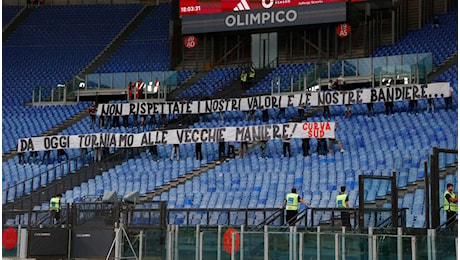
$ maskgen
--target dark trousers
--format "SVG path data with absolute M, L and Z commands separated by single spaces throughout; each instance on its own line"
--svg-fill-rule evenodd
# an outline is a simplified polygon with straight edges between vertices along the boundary
M 302 140 L 302 146 L 303 156 L 308 156 L 310 148 L 310 145 L 309 140 Z
M 219 157 L 220 159 L 224 159 L 226 155 L 225 154 L 225 144 L 219 144 Z
M 50 152 L 50 150 L 46 150 L 48 151 L 45 151 L 42 159 L 42 164 L 45 164 L 45 158 L 46 160 L 46 164 L 49 164 Z
M 326 118 L 330 118 L 331 116 L 329 106 L 324 106 L 323 109 L 323 117 Z
M 199 149 L 198 147 L 195 151 L 196 159 L 201 161 L 202 160 L 203 160 L 202 152 L 201 150 L 201 146 Z
M 297 210 L 286 210 L 286 222 L 289 223 L 289 226 L 294 226 L 295 224 L 296 219 L 297 221 L 297 214 L 298 214 Z
M 341 214 L 341 218 L 342 226 L 349 227 L 351 227 L 350 220 L 350 216 L 348 212 L 342 211 Z
M 413 113 L 417 113 L 417 100 L 410 100 L 409 103 L 409 107 L 408 112 L 410 113 L 415 112 Z
M 325 139 L 324 138 L 322 139 L 318 139 L 317 144 L 317 151 L 319 155 L 327 155 L 327 143 Z
M 52 219 L 54 219 L 56 222 L 57 224 L 60 220 L 60 211 L 51 211 L 51 215 Z
M 445 101 L 445 111 L 447 111 L 449 107 L 453 108 L 452 101 L 452 97 L 448 97 L 444 99 Z
M 394 106 L 393 102 L 386 102 L 384 103 L 385 107 L 385 114 L 388 115 L 391 113 L 392 114 L 394 114 Z
M 457 221 L 454 217 L 457 212 L 449 210 L 447 210 L 446 213 L 446 227 L 449 227 L 449 226 L 454 224 L 451 224 Z M 452 229 L 453 227 L 453 226 L 449 228 Z
M 283 143 L 283 154 L 285 158 L 287 153 L 289 155 L 286 157 L 290 157 L 291 155 L 290 147 L 290 143 Z
M 229 145 L 228 148 L 228 155 L 232 158 L 234 157 L 235 153 L 235 149 L 234 145 Z
M 299 108 L 298 111 L 299 121 L 302 121 L 304 117 L 304 112 L 306 111 L 302 108 Z

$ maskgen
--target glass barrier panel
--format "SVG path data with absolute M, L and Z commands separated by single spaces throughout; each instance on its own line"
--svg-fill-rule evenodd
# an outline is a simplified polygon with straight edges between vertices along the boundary
M 264 233 L 262 232 L 245 232 L 243 236 L 243 258 L 245 259 L 258 258 L 263 259 L 264 253 Z M 223 249 L 222 254 L 222 255 L 227 254 Z M 270 258 L 273 259 L 275 258 Z
M 217 259 L 218 251 L 218 245 L 219 239 L 217 227 L 212 230 L 206 230 L 202 231 L 203 235 L 203 241 L 202 249 L 203 259 Z M 223 250 L 220 251 L 221 255 L 226 255 L 227 253 Z M 221 245 L 221 250 L 223 247 L 221 243 Z M 222 237 L 220 238 L 221 240 L 219 241 L 222 241 Z M 220 258 L 223 259 L 228 259 L 226 258 Z M 223 236 L 223 232 L 221 235 Z
M 121 88 L 126 89 L 129 83 L 125 82 L 125 73 L 114 73 L 113 76 L 113 84 L 114 88 Z
M 420 64 L 418 65 L 418 69 L 419 83 L 422 84 L 426 84 L 427 82 L 427 78 L 426 76 L 428 72 L 427 73 L 427 69 L 424 65 Z
M 317 259 L 317 248 L 318 238 L 320 238 L 320 233 L 315 233 L 311 232 L 313 233 L 304 233 L 300 235 L 303 235 L 303 258 L 306 259 Z
M 419 54 L 415 54 L 413 55 L 417 55 L 417 60 L 418 58 L 419 63 L 424 59 L 429 58 L 427 59 L 432 59 L 432 53 L 417 53 Z
M 350 59 L 344 61 L 344 70 L 343 72 L 344 76 L 355 76 L 357 75 L 358 67 L 358 59 Z
M 99 86 L 99 74 L 90 74 L 88 75 L 87 76 L 87 82 L 86 86 L 88 89 L 92 89 L 100 87 Z
M 112 73 L 103 73 L 101 74 L 100 75 L 100 79 L 101 85 L 100 83 L 100 88 L 104 88 L 109 89 L 113 88 L 112 83 Z
M 144 232 L 143 249 L 142 254 L 143 252 L 143 258 L 158 259 L 165 259 L 166 255 L 167 231 L 161 230 L 157 230 L 159 231 L 146 231 Z
M 329 74 L 330 78 L 335 78 L 339 77 L 342 73 L 342 61 L 336 61 L 335 63 L 331 63 L 330 68 L 330 72 Z M 326 71 L 321 74 L 321 78 L 328 78 L 328 74 L 327 71 Z
M 339 252 L 342 257 L 346 257 L 346 259 L 369 259 L 369 239 L 370 237 L 366 234 L 346 234 L 344 235 L 339 235 L 339 244 L 340 248 Z
M 331 233 L 328 234 L 324 233 L 325 234 L 320 234 L 320 242 L 319 240 L 320 246 L 319 245 L 320 252 L 320 259 L 335 259 L 335 234 Z
M 426 71 L 425 74 L 431 73 L 433 70 L 433 61 L 432 57 L 428 57 L 424 59 L 423 59 L 421 63 L 420 62 L 418 63 L 424 66 Z
M 385 67 L 387 65 L 387 61 L 386 57 L 376 57 L 372 58 L 373 65 L 374 71 L 375 69 L 380 67 L 381 68 Z
M 126 75 L 126 84 L 129 85 L 129 82 L 134 82 L 138 81 L 138 73 L 136 72 L 127 72 Z
M 398 237 L 395 235 L 376 235 L 377 241 L 376 240 L 377 254 L 377 259 L 386 259 L 390 260 L 398 258 L 398 250 L 397 252 L 398 244 Z M 408 259 L 408 260 L 412 259 L 412 236 L 402 236 L 401 238 L 402 248 L 401 246 L 402 252 L 402 259 Z
M 417 55 L 415 54 L 403 54 L 402 57 L 402 64 L 416 64 L 417 62 Z
M 137 80 L 141 80 L 141 78 L 143 82 L 148 84 L 149 81 L 152 81 L 152 73 L 150 72 L 138 72 L 139 76 L 139 79 Z
M 409 76 L 410 75 L 412 71 L 411 70 L 411 65 L 407 64 L 403 65 L 396 65 L 396 70 L 395 68 L 397 75 Z
M 296 248 L 298 245 L 298 236 L 296 233 L 282 232 L 271 232 L 268 236 L 269 249 L 268 252 L 269 259 L 292 259 L 292 256 L 290 256 L 290 244 L 293 246 L 291 243 L 296 243 Z M 259 246 L 263 248 L 263 245 Z
M 393 67 L 397 65 L 402 65 L 402 56 L 400 55 L 396 55 L 398 56 L 388 56 L 387 59 L 387 64 L 389 67 Z
M 179 259 L 187 259 L 194 258 L 194 257 L 196 253 L 196 227 L 180 227 L 179 229 L 178 242 L 177 240 Z
M 453 259 L 451 260 L 457 259 L 456 256 L 456 242 L 455 242 L 457 231 L 452 231 L 452 235 L 444 236 L 436 236 L 434 242 L 435 240 L 435 244 L 436 254 L 437 259 L 444 259 L 442 260 Z
M 372 58 L 359 58 L 358 61 L 357 74 L 361 76 L 367 75 L 371 75 L 372 73 L 371 68 Z

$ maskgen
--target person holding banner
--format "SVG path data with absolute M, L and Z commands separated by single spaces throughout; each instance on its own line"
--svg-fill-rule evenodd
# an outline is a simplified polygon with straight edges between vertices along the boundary
M 248 143 L 247 141 L 243 141 L 241 144 L 239 153 L 239 157 L 240 159 L 243 153 L 244 158 L 246 158 L 247 154 L 248 147 Z
M 198 142 L 199 143 L 195 143 L 195 152 L 196 160 L 202 161 L 203 160 L 202 151 L 202 143 Z
M 454 88 L 450 87 L 449 86 L 450 96 L 444 98 L 445 104 L 445 111 L 447 112 L 449 107 L 453 109 L 453 105 L 451 104 L 453 104 L 452 100 L 453 94 L 453 89 Z
M 392 116 L 394 113 L 394 105 L 393 101 L 386 101 L 384 102 L 385 110 L 385 115 L 387 116 L 391 113 Z M 388 79 L 388 81 L 386 85 L 389 89 L 391 87 L 392 79 Z
M 266 152 L 265 152 L 267 141 L 268 140 L 263 140 L 259 142 L 259 144 L 261 151 L 261 157 L 264 158 L 266 157 Z
M 303 156 L 305 157 L 309 155 L 310 145 L 310 139 L 308 138 L 302 138 L 302 146 Z
M 178 144 L 174 144 L 173 146 L 170 160 L 172 161 L 174 157 L 175 153 L 176 155 L 177 161 L 179 161 L 180 147 L 180 145 Z
M 326 119 L 330 119 L 331 117 L 330 110 L 328 105 L 324 106 L 323 107 L 323 118 Z
M 49 164 L 49 161 L 51 150 L 45 150 L 43 156 L 42 160 L 42 164 L 45 164 L 45 157 L 46 159 L 46 164 Z
M 408 113 L 409 115 L 413 113 L 416 115 L 418 114 L 417 107 L 418 103 L 416 99 L 411 99 L 410 101 L 409 99 L 409 104 Z
M 282 138 L 283 146 L 283 154 L 285 158 L 286 156 L 287 153 L 289 155 L 286 157 L 291 157 L 290 140 L 290 138 L 284 138 L 283 140 Z
M 304 119 L 305 109 L 305 103 L 301 103 L 298 108 L 299 123 L 300 121 L 301 123 Z
M 235 156 L 235 145 L 234 141 L 229 141 L 228 144 L 228 155 L 230 158 L 234 158 Z
M 24 152 L 17 152 L 18 158 L 18 163 L 21 164 L 26 164 L 26 161 Z
M 418 103 L 416 99 L 413 99 L 409 100 L 408 114 L 411 114 L 412 112 L 416 114 L 416 115 L 418 114 L 417 107 L 417 103 Z M 413 78 L 411 84 L 415 84 L 415 80 Z
M 224 160 L 226 156 L 225 151 L 225 143 L 224 141 L 220 141 L 218 144 L 219 159 L 222 160 Z
M 325 138 L 318 138 L 317 141 L 317 153 L 321 156 L 327 155 L 327 142 Z
M 435 107 L 434 103 L 434 99 L 432 98 L 428 98 L 427 103 L 427 113 L 431 112 L 430 111 L 430 109 L 432 110 L 432 114 L 434 114 Z
M 352 115 L 352 105 L 350 104 L 346 104 L 345 107 L 345 112 L 344 117 L 346 118 L 348 115 L 351 119 Z
M 345 152 L 345 150 L 343 148 L 341 141 L 337 138 L 337 134 L 335 134 L 335 138 L 329 138 L 329 153 L 332 154 L 333 154 L 333 145 L 338 144 L 340 148 L 340 152 Z M 338 127 L 338 122 L 336 122 L 335 125 L 335 131 L 337 131 Z
M 373 103 L 366 103 L 368 111 L 367 116 L 369 117 L 373 117 L 374 115 L 374 108 Z
M 39 158 L 39 156 L 38 151 L 31 151 L 28 158 L 29 164 L 33 164 L 32 165 L 36 163 L 37 163 L 37 158 Z

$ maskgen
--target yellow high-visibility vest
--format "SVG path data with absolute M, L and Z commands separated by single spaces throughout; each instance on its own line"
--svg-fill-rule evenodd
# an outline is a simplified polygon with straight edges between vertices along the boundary
M 346 207 L 346 202 L 347 194 L 340 194 L 336 196 L 336 207 L 339 208 L 346 208 L 347 206 Z
M 50 210 L 58 212 L 60 211 L 60 207 L 59 205 L 60 199 L 57 197 L 53 197 L 52 199 L 51 197 L 50 204 Z
M 445 191 L 444 196 L 444 204 L 443 209 L 447 211 L 448 210 L 450 210 L 456 212 L 458 211 L 458 207 L 456 203 L 448 201 L 446 198 L 447 193 L 448 194 L 452 197 L 450 198 L 455 198 L 455 194 L 447 191 Z
M 286 195 L 286 202 L 287 200 L 286 206 L 286 210 L 298 210 L 298 207 L 299 195 L 295 193 L 290 193 Z

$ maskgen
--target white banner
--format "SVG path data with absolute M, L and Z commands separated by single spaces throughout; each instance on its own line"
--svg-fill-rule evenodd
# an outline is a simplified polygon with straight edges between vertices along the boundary
M 23 138 L 19 139 L 17 150 L 19 152 L 76 148 L 113 147 L 124 148 L 171 144 L 213 142 L 240 142 L 245 141 L 249 142 L 275 139 L 298 138 L 335 138 L 335 122 L 305 122 L 303 123 L 296 123 L 274 124 L 237 127 L 205 128 L 177 129 L 147 132 L 135 134 L 131 133 L 103 133 L 72 135 L 62 135 L 41 137 Z
M 427 85 L 404 85 L 388 87 L 361 89 L 346 91 L 325 91 L 304 93 L 285 95 L 268 95 L 244 98 L 218 99 L 199 101 L 181 102 L 183 101 L 159 102 L 155 101 L 134 103 L 114 104 L 101 104 L 98 106 L 97 115 L 118 116 L 134 114 L 144 115 L 165 114 L 198 114 L 229 111 L 248 111 L 258 109 L 297 107 L 303 104 L 309 106 L 320 106 L 371 103 L 390 101 L 400 101 L 416 99 L 441 98 L 450 96 L 450 87 L 449 83 L 443 82 L 438 83 L 431 83 Z

